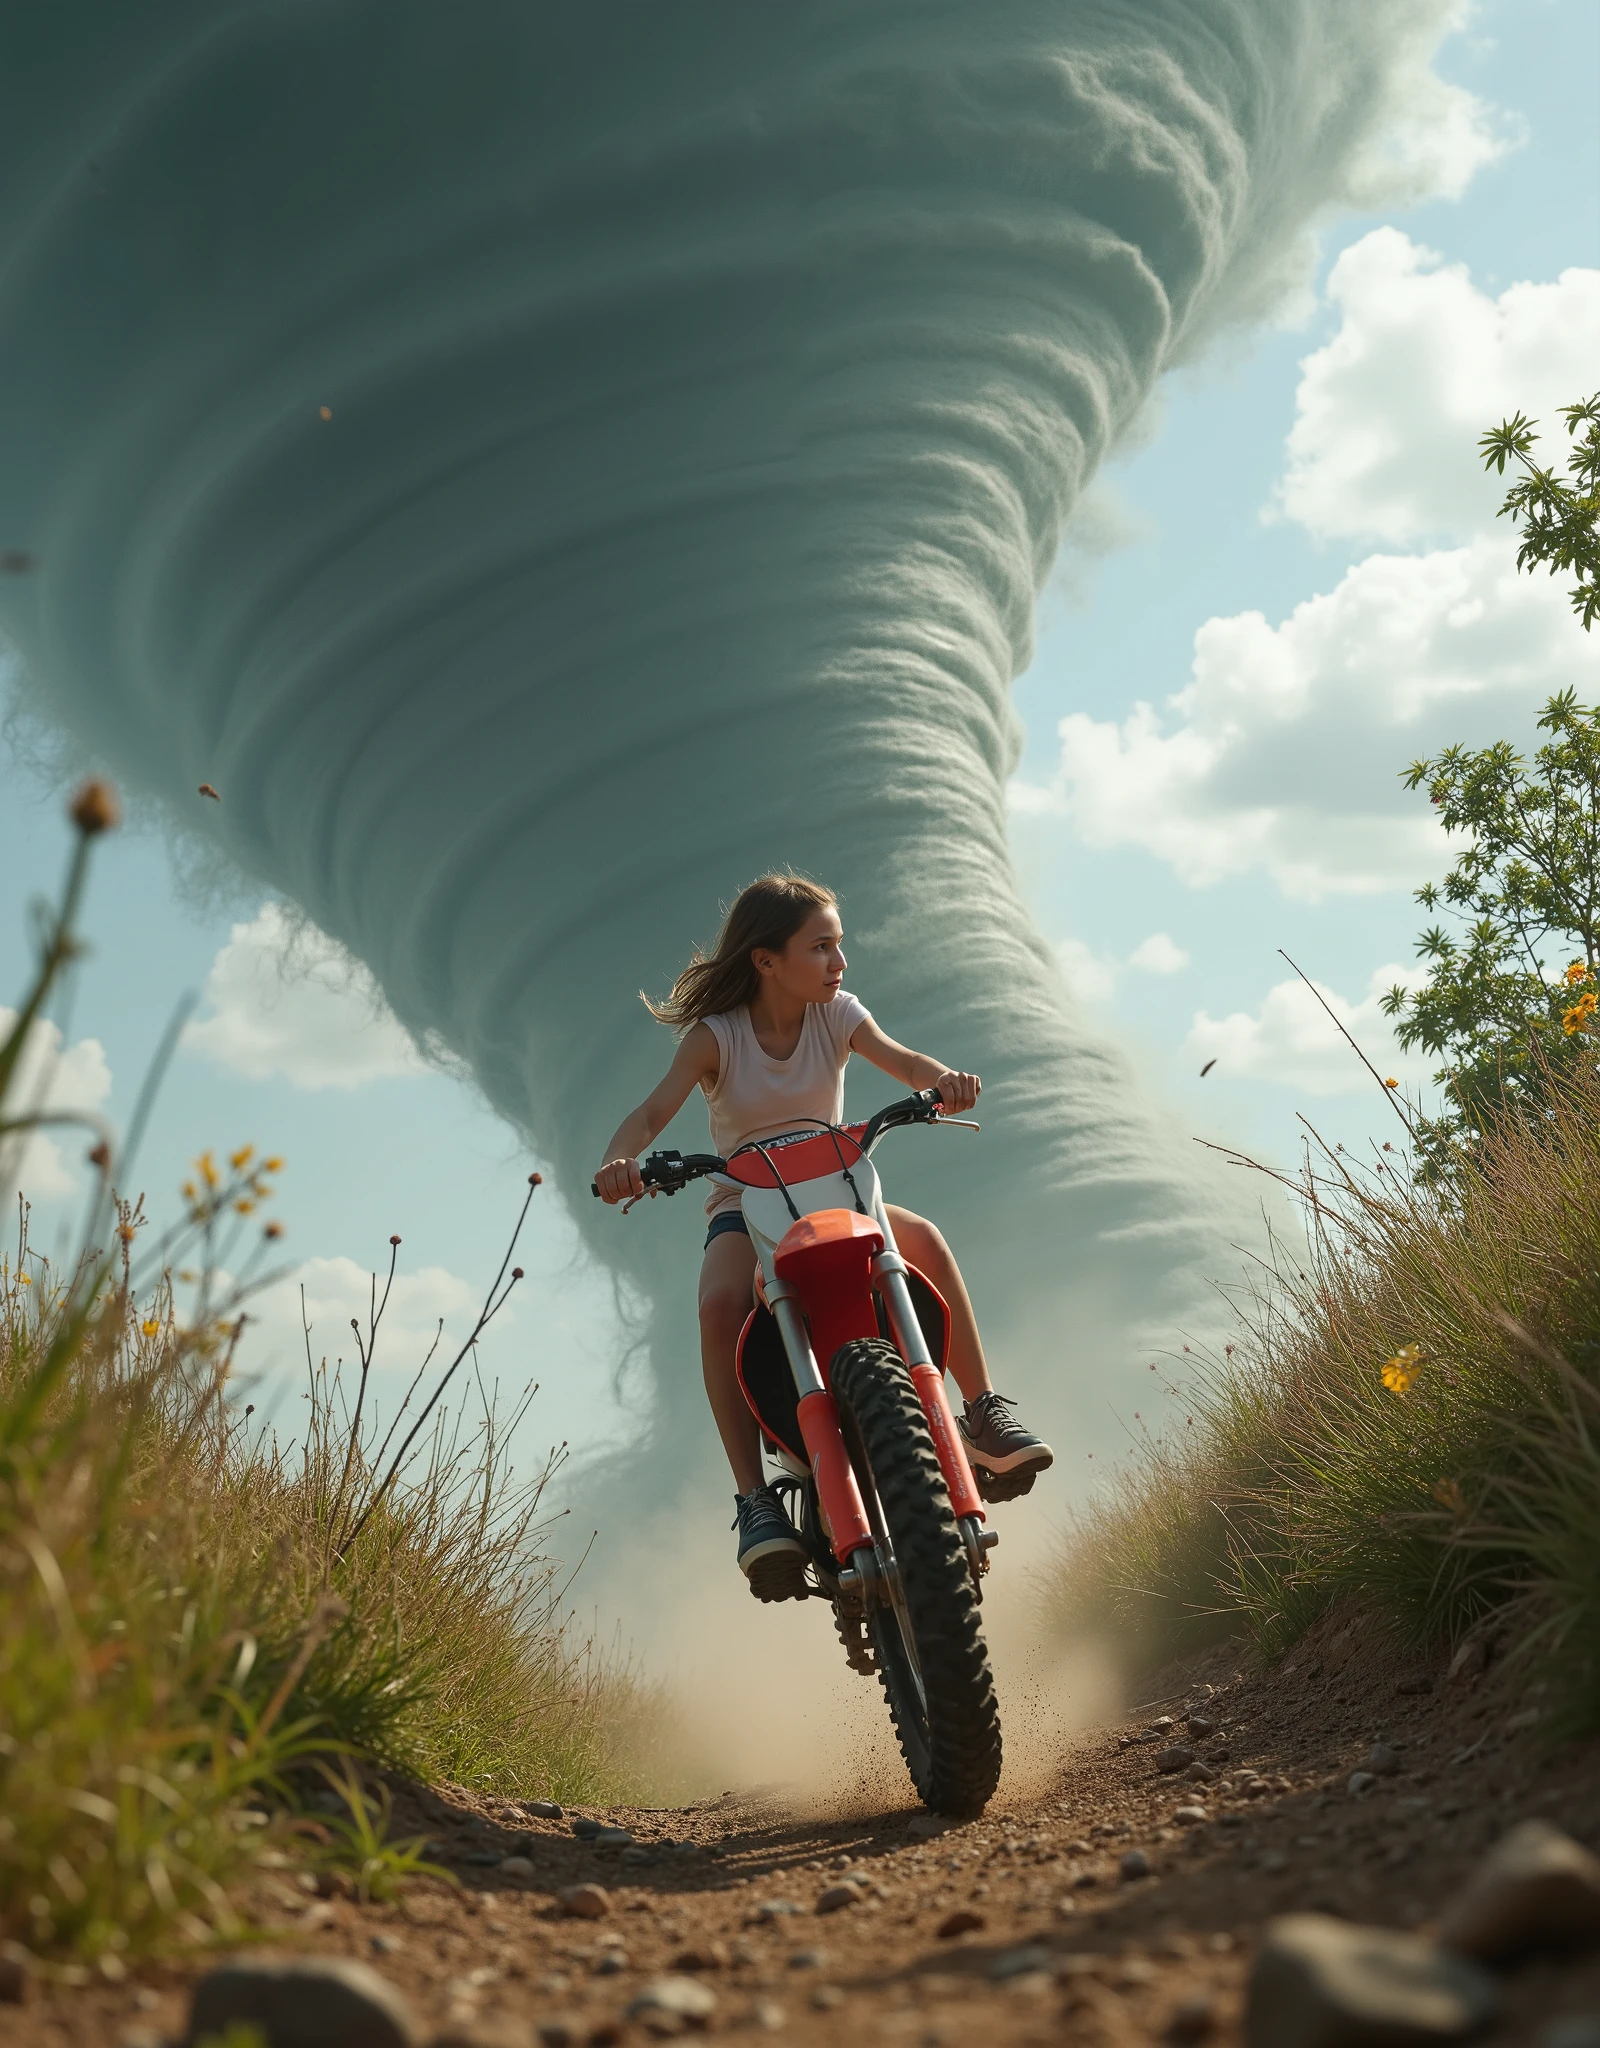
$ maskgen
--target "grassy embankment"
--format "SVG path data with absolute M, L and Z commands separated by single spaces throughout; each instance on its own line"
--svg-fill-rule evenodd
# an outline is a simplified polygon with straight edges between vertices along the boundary
M 1135 1452 L 1105 1496 L 1075 1521 L 1048 1582 L 1054 1622 L 1067 1635 L 1099 1637 L 1136 1670 L 1234 1632 L 1277 1657 L 1336 1602 L 1347 1601 L 1419 1644 L 1445 1644 L 1482 1625 L 1545 1686 L 1552 1733 L 1600 1731 L 1600 1078 L 1582 1066 L 1551 1086 L 1548 1120 L 1507 1121 L 1475 1164 L 1444 1187 L 1410 1180 L 1402 1153 L 1376 1149 L 1366 1168 L 1339 1152 L 1325 1154 L 1302 1183 L 1305 1247 L 1277 1246 L 1272 1271 L 1243 1308 L 1236 1344 L 1202 1362 L 1185 1398 L 1186 1423 Z
M 358 1391 L 313 1371 L 304 1439 L 285 1447 L 226 1396 L 229 1359 L 250 1277 L 273 1258 L 277 1228 L 260 1217 L 271 1173 L 246 1150 L 221 1169 L 204 1160 L 177 1226 L 162 1237 L 113 1192 L 119 1166 L 105 1137 L 90 1154 L 102 1195 L 75 1271 L 56 1273 L 29 1248 L 22 1201 L 15 1241 L 0 1258 L 0 1937 L 116 1974 L 121 1953 L 233 1932 L 227 1891 L 296 1802 L 354 1759 L 515 1795 L 595 1799 L 625 1790 L 627 1747 L 644 1702 L 629 1678 L 574 1637 L 562 1607 L 560 1570 L 541 1545 L 539 1480 L 515 1482 L 493 1417 L 435 1407 L 391 1482 L 399 1435 L 382 1458 Z M 90 840 L 109 818 L 89 807 L 64 908 L 48 930 L 38 978 L 0 1052 L 0 1180 L 27 1134 L 17 1081 L 23 1034 L 68 960 Z M 373 1852 L 383 1817 L 349 1774 L 346 1853 L 378 1884 L 404 1870 L 404 1851 Z M 220 1300 L 201 1278 L 198 1312 L 179 1320 L 172 1279 L 179 1267 L 246 1271 Z M 438 1386 L 439 1372 L 417 1385 L 406 1427 Z M 513 1285 L 509 1253 L 487 1308 Z

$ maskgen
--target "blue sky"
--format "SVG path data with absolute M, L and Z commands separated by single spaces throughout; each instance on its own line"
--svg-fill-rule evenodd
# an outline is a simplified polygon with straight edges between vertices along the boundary
M 1407 760 L 1456 738 L 1525 737 L 1546 690 L 1567 679 L 1600 696 L 1600 655 L 1564 617 L 1560 595 L 1509 575 L 1510 541 L 1469 450 L 1479 428 L 1518 404 L 1536 412 L 1583 391 L 1582 366 L 1599 363 L 1600 138 L 1593 112 L 1600 16 L 1592 0 L 1517 0 L 1481 7 L 1441 55 L 1440 71 L 1478 96 L 1503 147 L 1456 198 L 1334 223 L 1324 232 L 1314 289 L 1292 323 L 1228 339 L 1166 382 L 1140 445 L 1110 463 L 1041 603 L 1036 658 L 1016 689 L 1026 733 L 1014 833 L 1028 895 L 1068 974 L 1183 1129 L 1291 1162 L 1300 1110 L 1346 1142 L 1385 1127 L 1385 1106 L 1288 981 L 1280 945 L 1330 990 L 1387 1072 L 1396 1069 L 1369 996 L 1376 970 L 1409 960 L 1418 917 L 1409 892 L 1445 859 L 1395 778 Z M 364 1272 L 402 1234 L 391 1367 L 409 1367 L 435 1314 L 459 1330 L 496 1263 L 532 1162 L 462 1078 L 420 1066 L 362 988 L 306 939 L 287 985 L 275 980 L 279 916 L 135 822 L 100 857 L 84 923 L 92 945 L 61 1021 L 65 1054 L 59 1082 L 121 1120 L 179 994 L 202 996 L 197 1039 L 178 1054 L 141 1167 L 156 1212 L 168 1208 L 195 1152 L 253 1141 L 288 1158 L 279 1207 L 316 1315 L 316 1351 L 344 1351 Z M 610 1381 L 627 1345 L 609 1278 L 585 1269 L 556 1198 L 538 1195 L 521 1255 L 529 1278 L 484 1359 L 505 1384 L 541 1380 L 527 1442 L 591 1441 L 617 1426 Z M 58 797 L 10 748 L 0 751 L 0 856 L 13 883 L 0 944 L 0 989 L 20 989 L 27 968 L 26 899 L 54 889 L 68 848 Z M 267 1303 L 252 1357 L 293 1415 L 294 1293 Z M 58 1189 L 75 1171 L 68 1148 L 29 1161 L 46 1235 L 62 1228 Z M 595 1103 L 597 1147 L 626 1105 Z

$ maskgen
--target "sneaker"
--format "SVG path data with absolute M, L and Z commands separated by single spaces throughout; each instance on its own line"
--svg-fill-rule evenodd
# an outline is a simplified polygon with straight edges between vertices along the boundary
M 770 1482 L 744 1495 L 735 1495 L 739 1566 L 746 1575 L 755 1598 L 769 1602 L 808 1597 L 805 1571 L 809 1556 L 784 1506 L 775 1485 Z
M 1038 1474 L 1053 1465 L 1053 1450 L 1008 1412 L 1016 1404 L 990 1390 L 965 1405 L 959 1424 L 980 1495 L 989 1502 L 1013 1499 L 1029 1492 Z

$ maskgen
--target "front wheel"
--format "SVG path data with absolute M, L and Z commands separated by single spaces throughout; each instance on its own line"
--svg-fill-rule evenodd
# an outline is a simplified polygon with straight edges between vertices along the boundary
M 885 1572 L 887 1597 L 869 1605 L 867 1616 L 879 1673 L 907 1768 L 921 1800 L 935 1811 L 966 1817 L 980 1812 L 996 1788 L 1002 1766 L 999 1715 L 967 1556 L 918 1396 L 896 1348 L 885 1340 L 855 1340 L 839 1348 L 829 1374 L 848 1448 Z

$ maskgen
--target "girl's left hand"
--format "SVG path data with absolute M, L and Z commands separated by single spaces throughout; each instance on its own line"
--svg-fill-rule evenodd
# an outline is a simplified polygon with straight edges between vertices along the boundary
M 939 1093 L 945 1112 L 962 1113 L 974 1107 L 981 1090 L 981 1082 L 975 1074 L 946 1069 L 933 1084 Z

